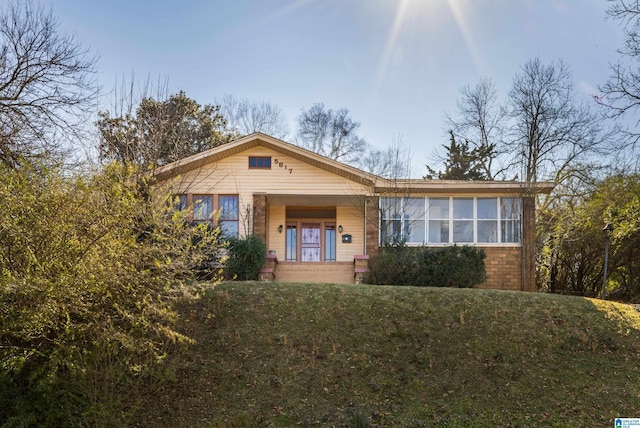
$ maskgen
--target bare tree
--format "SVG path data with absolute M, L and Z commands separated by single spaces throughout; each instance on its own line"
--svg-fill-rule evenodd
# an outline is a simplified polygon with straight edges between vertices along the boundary
M 624 45 L 618 51 L 622 58 L 616 63 L 611 65 L 611 74 L 607 82 L 600 87 L 601 94 L 594 97 L 600 105 L 605 107 L 610 117 L 617 119 L 623 119 L 638 113 L 640 106 L 640 70 L 636 64 L 640 56 L 640 0 L 609 0 L 610 4 L 606 14 L 619 21 L 623 27 L 625 38 Z M 625 137 L 623 143 L 628 147 L 620 147 L 620 151 L 629 158 L 628 154 L 637 154 L 640 144 L 640 119 L 636 119 L 635 123 L 622 129 L 622 133 Z M 631 60 L 627 64 L 625 60 Z
M 534 183 L 544 179 L 568 178 L 567 173 L 578 164 L 585 161 L 592 155 L 603 153 L 609 136 L 604 126 L 602 117 L 590 110 L 588 106 L 575 100 L 571 74 L 564 63 L 544 65 L 538 57 L 525 63 L 520 74 L 516 75 L 509 96 L 510 116 L 513 121 L 511 132 L 512 142 L 509 147 L 514 154 L 513 163 L 520 171 L 522 180 L 528 183 Z
M 366 141 L 357 135 L 357 131 L 360 126 L 360 122 L 354 122 L 351 118 L 348 110 L 343 108 L 338 110 L 326 109 L 322 103 L 317 103 L 307 110 L 303 110 L 298 119 L 298 127 L 296 139 L 298 145 L 305 148 L 333 159 L 355 164 L 366 149 Z
M 498 104 L 495 83 L 490 78 L 483 78 L 473 87 L 466 85 L 460 89 L 460 98 L 457 102 L 457 110 L 454 116 L 449 113 L 445 114 L 445 119 L 448 129 L 453 133 L 452 137 L 469 144 L 469 149 L 486 155 L 478 159 L 479 170 L 486 179 L 491 180 L 502 174 L 503 170 L 494 171 L 494 163 L 500 155 L 498 151 L 502 146 L 507 117 L 506 108 Z
M 75 37 L 61 32 L 57 21 L 51 12 L 29 2 L 14 1 L 0 7 L 0 162 L 14 167 L 23 161 L 44 154 L 61 154 L 64 148 L 63 139 L 77 140 L 86 122 L 86 112 L 91 111 L 97 92 L 95 77 L 96 58 L 88 53 Z
M 289 129 L 286 117 L 281 109 L 277 105 L 262 101 L 252 101 L 247 99 L 239 100 L 232 95 L 227 94 L 220 100 L 216 102 L 220 107 L 221 114 L 227 119 L 229 128 L 240 136 L 250 134 L 256 132 L 260 132 L 283 140 L 289 134 Z
M 395 179 L 410 178 L 411 174 L 411 150 L 404 145 L 402 136 L 398 135 L 393 137 L 391 145 L 385 149 L 378 149 L 368 144 L 363 153 L 354 164 L 357 167 L 368 173 L 389 179 Z

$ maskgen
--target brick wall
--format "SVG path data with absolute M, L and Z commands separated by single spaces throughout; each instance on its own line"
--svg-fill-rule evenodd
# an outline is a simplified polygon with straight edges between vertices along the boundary
M 253 234 L 259 237 L 266 243 L 267 241 L 266 231 L 267 225 L 267 203 L 266 194 L 262 193 L 263 194 L 257 193 L 253 195 Z
M 372 256 L 378 254 L 379 250 L 379 197 L 367 197 L 366 202 L 366 254 Z
M 486 254 L 485 265 L 487 277 L 487 281 L 477 288 L 496 289 L 520 291 L 522 282 L 522 263 L 521 261 L 522 247 L 483 247 Z
M 535 258 L 536 246 L 535 241 L 536 237 L 535 222 L 535 198 L 532 196 L 524 196 L 522 203 L 522 208 L 523 212 L 522 225 L 523 232 L 522 241 L 523 257 L 525 261 L 525 265 L 524 269 L 525 275 L 523 287 L 523 291 L 537 291 L 535 272 Z
M 485 263 L 488 280 L 479 287 L 483 288 L 500 289 L 518 291 L 536 291 L 535 270 L 535 198 L 526 195 L 523 199 L 522 211 L 522 238 L 523 242 L 521 247 L 483 247 L 487 255 Z M 379 250 L 378 241 L 378 233 L 379 197 L 368 197 L 366 213 L 366 254 L 372 256 L 378 254 Z M 523 257 L 524 261 L 524 279 L 523 276 Z

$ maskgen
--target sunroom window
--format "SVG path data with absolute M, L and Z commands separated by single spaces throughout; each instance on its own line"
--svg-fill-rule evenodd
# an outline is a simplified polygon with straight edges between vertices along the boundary
M 173 209 L 176 211 L 180 211 L 188 209 L 187 208 L 187 204 L 188 200 L 186 194 L 179 194 L 174 196 L 173 201 Z
M 477 242 L 482 243 L 493 243 L 498 242 L 498 219 L 497 198 L 477 198 L 476 202 L 477 210 Z
M 453 243 L 474 243 L 474 198 L 453 198 Z
M 517 198 L 501 198 L 500 204 L 501 222 L 501 232 L 502 242 L 515 243 L 520 242 L 521 237 L 520 234 L 521 227 L 520 223 L 521 203 L 521 199 Z
M 424 242 L 426 229 L 425 220 L 425 198 L 404 198 L 404 220 L 403 234 L 408 242 Z
M 387 243 L 398 243 L 402 237 L 402 220 L 401 216 L 402 210 L 402 198 L 381 198 L 381 226 L 380 233 L 382 242 Z
M 381 216 L 380 221 L 380 243 L 404 242 L 412 245 L 432 244 L 462 244 L 521 243 L 521 197 L 390 197 L 380 199 Z
M 428 219 L 428 229 L 429 243 L 447 243 L 450 241 L 449 236 L 449 198 L 428 198 L 428 204 L 429 208 L 427 213 Z

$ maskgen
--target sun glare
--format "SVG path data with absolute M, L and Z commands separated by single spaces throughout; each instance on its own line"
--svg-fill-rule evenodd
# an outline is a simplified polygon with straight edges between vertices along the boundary
M 472 5 L 466 0 L 447 0 L 447 3 L 455 20 L 458 30 L 461 34 L 464 40 L 466 48 L 474 63 L 476 70 L 481 70 L 481 60 L 478 49 L 475 44 L 471 30 L 471 26 L 468 20 L 468 16 L 472 16 L 472 14 L 468 13 Z
M 383 81 L 388 69 L 390 61 L 397 44 L 398 35 L 403 25 L 406 12 L 409 5 L 413 0 L 396 0 L 398 5 L 396 10 L 392 27 L 386 42 L 377 72 L 376 81 L 378 85 Z
M 421 37 L 426 37 L 425 29 L 432 31 L 443 25 L 446 20 L 445 14 L 450 14 L 454 19 L 456 26 L 464 41 L 467 50 L 478 70 L 480 66 L 480 58 L 478 54 L 478 50 L 475 45 L 469 21 L 471 4 L 471 0 L 388 0 L 393 10 L 393 23 L 389 32 L 379 63 L 376 75 L 376 80 L 378 85 L 383 81 L 391 65 L 398 46 L 401 33 L 411 25 L 419 27 Z

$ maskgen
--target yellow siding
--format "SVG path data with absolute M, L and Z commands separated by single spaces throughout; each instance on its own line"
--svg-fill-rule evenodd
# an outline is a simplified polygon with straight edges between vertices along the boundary
M 274 206 L 269 208 L 268 215 L 267 250 L 276 250 L 276 255 L 279 261 L 285 261 L 285 255 L 286 219 L 286 208 L 283 206 Z M 283 225 L 283 233 L 278 232 L 278 226 Z
M 362 209 L 355 207 L 337 207 L 337 225 L 343 225 L 343 234 L 350 234 L 352 237 L 352 243 L 342 243 L 342 239 L 339 233 L 337 234 L 336 255 L 337 261 L 349 261 L 353 262 L 353 256 L 364 254 L 365 250 L 364 234 L 364 221 Z
M 189 172 L 171 182 L 173 194 L 239 194 L 240 220 L 239 229 L 241 238 L 251 231 L 251 215 L 250 208 L 253 202 L 253 193 L 259 193 L 286 195 L 309 195 L 312 199 L 314 195 L 328 195 L 345 196 L 366 194 L 368 189 L 343 177 L 336 175 L 294 159 L 284 157 L 272 150 L 259 146 L 229 157 L 220 161 Z M 283 260 L 285 253 L 285 233 L 279 233 L 276 228 L 281 224 L 286 228 L 285 207 L 270 207 L 268 215 L 268 249 L 276 250 L 278 257 Z M 350 232 L 357 240 L 343 249 L 340 242 L 337 256 L 341 260 L 357 248 L 357 252 L 362 253 L 362 226 L 357 226 L 358 233 Z M 272 156 L 272 169 L 248 169 L 248 156 Z M 347 208 L 348 215 L 342 226 L 353 232 L 357 227 L 351 227 L 355 221 L 353 211 L 356 207 Z
M 217 162 L 189 172 L 174 181 L 175 193 L 211 193 L 222 194 L 227 193 L 240 194 L 242 200 L 248 200 L 242 195 L 250 195 L 256 192 L 264 192 L 270 194 L 346 195 L 364 194 L 368 191 L 365 187 L 340 176 L 336 175 L 294 159 L 285 157 L 274 151 L 263 147 L 255 147 Z M 250 156 L 272 156 L 272 169 L 248 169 L 248 158 Z

